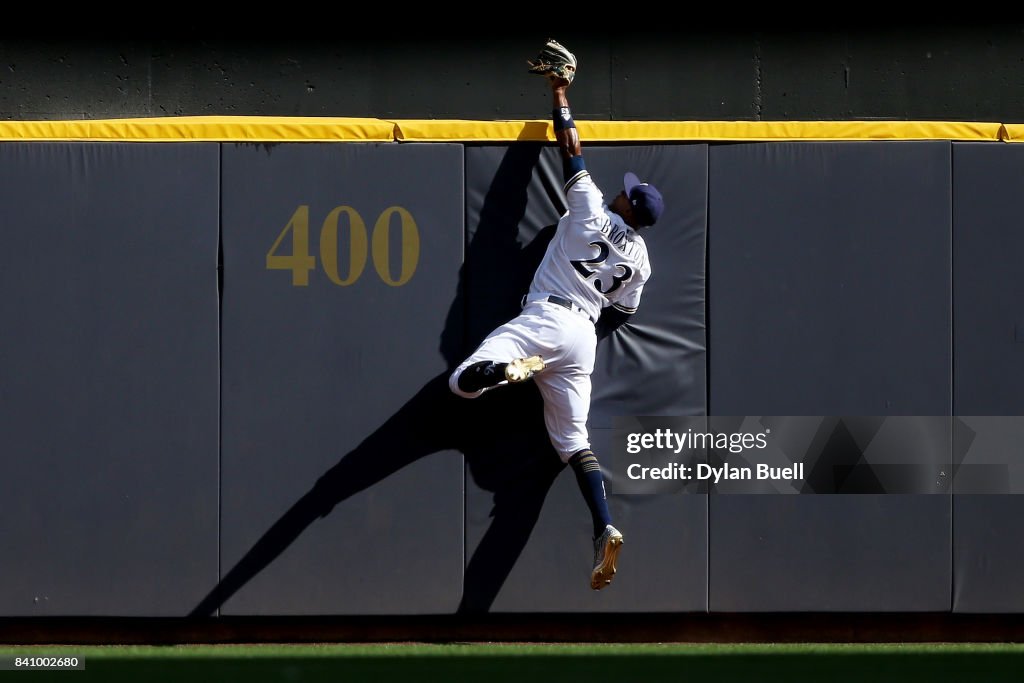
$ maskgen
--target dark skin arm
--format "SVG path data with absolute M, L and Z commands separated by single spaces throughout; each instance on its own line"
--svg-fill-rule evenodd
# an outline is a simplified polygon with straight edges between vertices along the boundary
M 574 156 L 578 156 L 582 154 L 579 136 L 576 127 L 554 132 L 564 161 Z M 554 108 L 568 107 L 567 90 L 569 86 L 568 80 L 555 77 L 551 77 L 553 104 Z

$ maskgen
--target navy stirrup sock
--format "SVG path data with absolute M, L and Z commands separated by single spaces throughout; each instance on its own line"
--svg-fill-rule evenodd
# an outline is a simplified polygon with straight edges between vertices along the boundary
M 603 533 L 606 526 L 611 524 L 611 517 L 607 506 L 603 475 L 600 466 L 596 457 L 590 449 L 584 449 L 573 455 L 569 460 L 569 464 L 575 475 L 580 489 L 591 513 L 595 539 Z

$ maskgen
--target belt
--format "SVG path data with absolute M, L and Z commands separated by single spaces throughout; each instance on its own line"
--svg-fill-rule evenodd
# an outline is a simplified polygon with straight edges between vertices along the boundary
M 595 322 L 590 316 L 585 309 L 566 298 L 552 294 L 542 298 L 534 300 L 537 301 L 545 301 L 559 305 L 572 311 L 577 312 L 585 316 L 593 323 Z M 523 302 L 525 305 L 527 297 L 524 296 Z

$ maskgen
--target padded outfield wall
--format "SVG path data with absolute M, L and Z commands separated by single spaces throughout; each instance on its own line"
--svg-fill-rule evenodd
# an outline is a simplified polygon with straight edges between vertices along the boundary
M 589 590 L 589 518 L 575 483 L 546 441 L 537 391 L 528 383 L 465 402 L 447 390 L 447 374 L 494 326 L 513 316 L 564 205 L 559 162 L 548 122 L 473 122 L 222 118 L 0 124 L 0 223 L 3 227 L 0 482 L 3 502 L 0 616 L 274 616 L 493 613 L 1018 612 L 1024 605 L 1017 582 L 1024 557 L 1001 540 L 1019 530 L 1021 361 L 1019 194 L 1024 178 L 1024 148 L 1014 125 L 944 122 L 723 123 L 579 122 L 588 167 L 607 194 L 616 192 L 626 169 L 659 184 L 669 209 L 648 236 L 654 273 L 636 318 L 599 344 L 590 432 L 608 475 L 611 509 L 628 540 L 617 579 L 606 592 Z M 764 452 L 709 448 L 686 450 L 681 465 L 802 467 L 786 480 L 635 480 L 631 464 L 663 464 L 651 449 L 636 457 L 624 448 L 626 433 L 712 428 L 767 436 Z

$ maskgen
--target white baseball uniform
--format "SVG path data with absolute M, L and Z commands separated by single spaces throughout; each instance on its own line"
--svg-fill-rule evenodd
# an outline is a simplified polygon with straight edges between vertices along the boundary
M 604 197 L 585 168 L 571 177 L 564 186 L 568 209 L 560 219 L 544 257 L 536 271 L 520 315 L 494 330 L 453 373 L 448 384 L 455 393 L 473 399 L 494 386 L 470 394 L 458 388 L 458 377 L 465 368 L 479 361 L 509 362 L 513 359 L 538 355 L 545 361 L 545 368 L 533 377 L 543 397 L 545 422 L 551 441 L 562 460 L 567 462 L 574 453 L 591 447 L 587 427 L 596 350 L 595 324 L 603 308 L 610 305 L 630 314 L 638 308 L 644 285 L 651 273 L 646 244 L 641 236 L 605 205 Z

